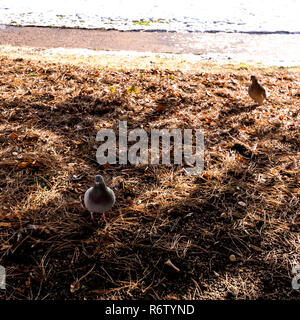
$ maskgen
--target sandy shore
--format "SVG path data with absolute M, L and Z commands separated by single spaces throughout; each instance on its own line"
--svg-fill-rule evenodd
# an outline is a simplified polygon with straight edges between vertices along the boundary
M 299 54 L 300 50 L 300 35 L 284 34 L 254 34 L 232 33 L 180 33 L 158 32 L 129 32 L 75 29 L 48 28 L 34 27 L 2 27 L 0 30 L 0 45 L 6 45 L 24 47 L 47 48 L 81 48 L 93 50 L 116 51 L 128 51 L 177 54 L 191 54 L 196 55 L 198 60 L 205 61 L 228 61 L 232 60 L 236 61 L 262 63 L 267 65 L 288 66 L 300 66 L 300 60 Z

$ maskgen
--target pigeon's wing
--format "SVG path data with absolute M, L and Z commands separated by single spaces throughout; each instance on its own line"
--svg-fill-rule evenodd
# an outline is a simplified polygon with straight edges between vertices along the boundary
M 84 203 L 86 208 L 90 211 L 91 211 L 89 199 L 89 195 L 93 188 L 92 186 L 91 188 L 90 188 L 85 192 L 84 197 Z
M 113 191 L 113 190 L 108 187 L 107 188 L 107 194 L 105 198 L 105 201 L 103 201 L 103 211 L 107 211 L 111 209 L 113 206 L 115 202 L 115 195 Z

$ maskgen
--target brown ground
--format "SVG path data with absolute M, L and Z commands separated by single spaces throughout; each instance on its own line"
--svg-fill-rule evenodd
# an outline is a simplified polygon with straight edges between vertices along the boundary
M 289 69 L 270 70 L 242 68 L 222 71 L 188 72 L 161 70 L 157 68 L 125 70 L 16 58 L 3 54 L 0 60 L 0 180 L 0 264 L 7 269 L 7 291 L 0 290 L 1 299 L 281 299 L 300 299 L 300 293 L 291 288 L 291 266 L 300 262 L 299 229 L 299 95 L 300 73 Z M 99 166 L 95 160 L 97 131 L 102 128 L 118 128 L 118 120 L 128 120 L 128 128 L 202 128 L 205 133 L 205 170 L 200 176 L 186 176 L 181 166 Z M 116 194 L 117 200 L 107 225 L 100 219 L 93 226 L 82 204 L 83 193 L 92 183 L 94 175 L 101 172 Z M 255 106 L 246 93 L 251 73 L 256 73 L 270 95 L 269 100 L 262 106 Z M 179 271 L 165 264 L 169 258 Z

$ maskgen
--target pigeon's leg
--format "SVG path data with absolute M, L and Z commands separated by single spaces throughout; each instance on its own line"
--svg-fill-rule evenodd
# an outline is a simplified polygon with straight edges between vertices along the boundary
M 93 212 L 90 212 L 92 222 L 96 222 L 95 221 L 94 217 Z
M 107 223 L 109 219 L 110 218 L 106 217 L 104 211 L 102 214 L 102 219 Z

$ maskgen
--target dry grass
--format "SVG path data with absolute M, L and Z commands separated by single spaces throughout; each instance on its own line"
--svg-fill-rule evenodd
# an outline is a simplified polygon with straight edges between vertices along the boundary
M 286 69 L 260 70 L 258 76 L 271 96 L 263 106 L 254 106 L 246 91 L 252 69 L 245 68 L 203 72 L 187 72 L 153 69 L 117 70 L 32 59 L 12 58 L 4 54 L 0 60 L 0 139 L 1 143 L 0 158 L 0 264 L 7 268 L 7 291 L 0 290 L 1 299 L 288 299 L 299 299 L 299 293 L 291 288 L 291 267 L 300 262 L 299 231 L 299 95 L 300 72 Z M 118 120 L 127 120 L 129 130 L 135 128 L 202 128 L 205 133 L 205 170 L 200 176 L 187 176 L 181 166 L 99 166 L 95 160 L 97 131 L 102 128 L 118 128 Z M 82 195 L 92 183 L 94 175 L 101 172 L 116 194 L 117 202 L 110 214 L 110 221 L 107 225 L 100 219 L 94 226 L 82 204 Z M 136 92 L 128 93 L 130 87 L 137 88 Z

